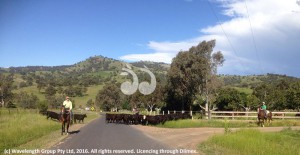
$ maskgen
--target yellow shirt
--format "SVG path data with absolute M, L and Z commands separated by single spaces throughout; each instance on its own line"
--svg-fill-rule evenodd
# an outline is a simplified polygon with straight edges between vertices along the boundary
M 65 108 L 70 108 L 68 109 L 72 110 L 72 102 L 69 100 L 70 101 L 66 100 L 63 102 L 63 106 L 64 104 Z

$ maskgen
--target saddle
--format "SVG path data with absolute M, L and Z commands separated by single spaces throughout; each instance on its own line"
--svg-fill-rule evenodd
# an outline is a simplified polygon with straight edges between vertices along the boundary
M 64 114 L 69 115 L 70 113 L 69 108 L 65 108 L 62 112 L 62 114 Z

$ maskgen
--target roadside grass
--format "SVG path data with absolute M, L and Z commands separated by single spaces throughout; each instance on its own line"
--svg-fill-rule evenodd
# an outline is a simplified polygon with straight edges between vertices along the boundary
M 228 155 L 254 155 L 252 154 L 259 155 L 272 155 L 276 154 L 281 155 L 295 155 L 299 154 L 300 150 L 300 130 L 291 130 L 290 127 L 279 132 L 270 132 L 266 133 L 253 129 L 243 129 L 235 132 L 231 132 L 226 134 L 220 135 L 216 135 L 210 138 L 206 141 L 198 145 L 198 149 L 202 152 L 207 155 L 213 155 L 217 154 Z
M 31 111 L 23 110 L 19 110 L 16 112 L 12 112 L 9 114 L 7 110 L 2 110 L 1 108 L 0 127 L 1 125 L 0 134 L 0 152 L 3 152 L 4 149 L 13 148 L 17 146 L 21 145 L 40 137 L 50 133 L 51 132 L 60 129 L 60 125 L 59 127 L 56 122 L 47 120 L 46 121 L 45 117 L 37 113 L 32 113 Z
M 52 120 L 47 120 L 46 117 L 30 110 L 22 110 L 14 111 L 9 114 L 7 109 L 0 109 L 1 113 L 0 114 L 0 127 L 1 125 L 0 134 L 0 155 L 4 149 L 16 148 L 17 149 L 40 149 L 47 148 L 53 145 L 63 139 L 68 136 L 66 135 L 61 136 L 61 125 L 59 122 Z M 93 112 L 87 111 L 89 112 L 83 112 L 87 114 L 87 118 L 84 120 L 84 124 L 79 123 L 82 126 L 99 117 L 99 115 L 97 112 Z
M 224 128 L 225 126 L 229 128 L 239 128 L 254 127 L 258 127 L 257 121 L 255 120 L 234 120 L 224 119 L 210 120 L 186 119 L 187 120 L 168 121 L 163 124 L 156 125 L 158 126 L 156 127 L 173 128 L 186 128 L 205 127 L 209 127 Z M 279 120 L 275 119 L 277 120 L 273 120 L 271 124 L 269 124 L 265 123 L 265 126 L 268 127 L 272 127 L 287 126 L 285 127 L 294 126 L 300 126 L 300 121 L 298 120 Z

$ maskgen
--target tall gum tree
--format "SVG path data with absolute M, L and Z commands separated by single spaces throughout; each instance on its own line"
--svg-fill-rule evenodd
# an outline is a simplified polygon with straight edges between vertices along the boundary
M 204 41 L 200 43 L 196 46 L 191 47 L 188 51 L 180 51 L 177 55 L 172 61 L 170 69 L 168 72 L 168 95 L 167 100 L 171 107 L 177 110 L 191 110 L 191 106 L 197 95 L 204 96 L 205 98 L 205 108 L 201 106 L 203 108 L 208 112 L 209 110 L 209 96 L 215 92 L 215 88 L 219 85 L 217 81 L 216 83 L 217 78 L 215 78 L 217 71 L 217 67 L 222 65 L 225 60 L 222 53 L 219 51 L 213 53 L 213 49 L 215 46 L 216 40 L 212 40 L 210 41 Z

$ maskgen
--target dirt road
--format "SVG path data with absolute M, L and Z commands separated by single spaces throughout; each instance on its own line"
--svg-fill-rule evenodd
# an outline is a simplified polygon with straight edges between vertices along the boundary
M 60 149 L 75 149 L 82 148 L 90 150 L 95 149 L 111 149 L 109 150 L 117 149 L 121 150 L 132 149 L 136 150 L 139 149 L 147 149 L 151 148 L 155 150 L 158 150 L 162 148 L 179 149 L 197 150 L 197 145 L 200 143 L 206 141 L 210 137 L 217 134 L 224 134 L 224 128 L 183 128 L 179 129 L 161 128 L 148 126 L 136 125 L 132 125 L 116 124 L 112 123 L 108 124 L 105 123 L 104 118 L 100 118 L 85 125 L 79 124 L 71 127 L 71 131 L 78 131 L 73 134 L 69 135 L 66 139 L 55 145 L 51 148 Z M 264 132 L 276 132 L 288 127 L 258 127 L 250 129 L 258 129 Z M 292 127 L 292 129 L 300 130 L 300 126 Z M 237 128 L 230 128 L 231 132 L 232 131 L 240 130 Z M 200 154 L 202 152 L 197 152 Z
M 154 139 L 148 137 L 144 133 L 129 125 L 110 123 L 105 123 L 105 117 L 100 117 L 85 125 L 78 129 L 75 129 L 76 126 L 71 126 L 70 130 L 71 134 L 67 136 L 64 140 L 55 145 L 50 148 L 50 150 L 56 151 L 55 154 L 113 154 L 142 154 L 147 155 L 154 154 L 158 154 L 160 150 L 172 150 L 172 148 L 165 144 L 161 143 Z
M 133 127 L 141 131 L 145 134 L 151 138 L 152 138 L 166 144 L 174 148 L 195 149 L 197 149 L 197 145 L 200 143 L 205 141 L 210 137 L 217 134 L 223 134 L 224 132 L 224 128 L 183 128 L 179 129 L 161 128 L 147 126 L 138 125 Z M 250 129 L 258 129 L 263 132 L 275 132 L 280 131 L 285 128 L 288 128 L 286 127 L 259 127 Z M 292 127 L 290 128 L 295 129 L 300 130 L 300 126 L 296 126 L 298 127 Z M 236 128 L 230 128 L 231 131 L 235 131 L 239 129 Z

